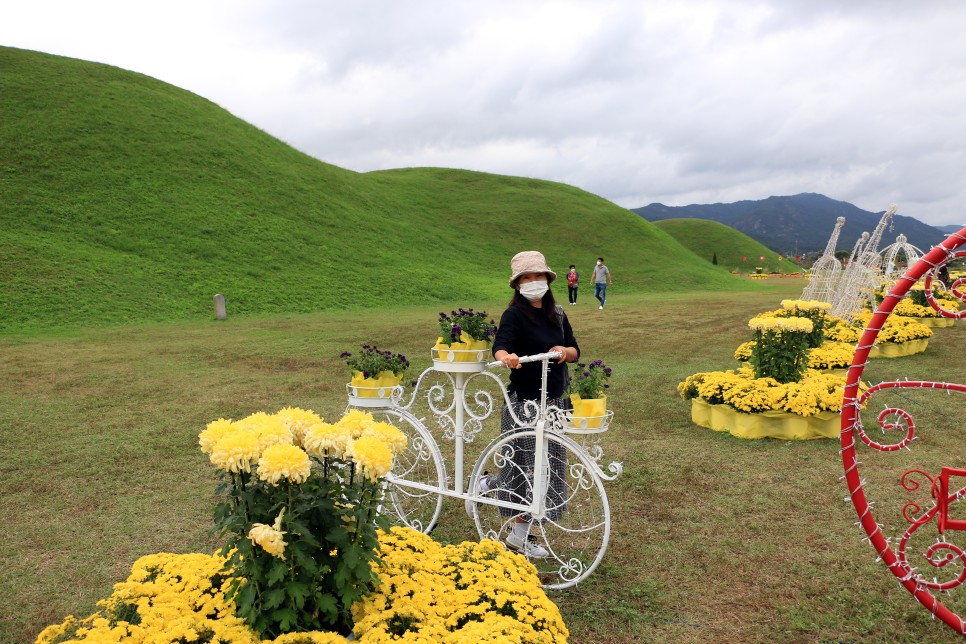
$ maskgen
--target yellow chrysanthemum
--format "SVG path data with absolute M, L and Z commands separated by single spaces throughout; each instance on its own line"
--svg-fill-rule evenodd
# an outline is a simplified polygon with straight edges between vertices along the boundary
M 353 439 L 360 437 L 368 424 L 374 421 L 373 416 L 369 413 L 361 410 L 353 409 L 345 414 L 335 425 L 348 431 L 349 435 Z
M 222 418 L 220 418 L 207 424 L 206 429 L 199 434 L 199 444 L 203 453 L 210 455 L 215 444 L 228 433 L 234 429 L 233 421 Z
M 307 428 L 303 436 L 303 447 L 308 453 L 321 458 L 328 456 L 340 457 L 345 451 L 347 444 L 350 439 L 349 431 L 340 426 L 321 422 Z
M 294 444 L 293 434 L 284 421 L 275 415 L 271 415 L 263 412 L 257 412 L 247 417 L 235 422 L 236 428 L 249 430 L 257 435 L 260 452 L 272 445 L 281 444 Z
M 209 458 L 214 465 L 226 471 L 235 473 L 242 472 L 250 472 L 251 465 L 257 462 L 260 452 L 257 435 L 252 430 L 237 429 L 227 433 L 213 446 Z
M 389 445 L 381 439 L 375 436 L 363 436 L 350 442 L 345 455 L 355 461 L 363 470 L 370 481 L 375 482 L 391 470 L 393 459 L 393 452 Z
M 798 317 L 768 317 L 758 316 L 749 320 L 749 326 L 752 330 L 759 331 L 794 332 L 808 333 L 812 331 L 814 325 L 810 319 Z
M 281 512 L 277 517 L 273 526 L 259 523 L 254 523 L 248 534 L 248 538 L 255 544 L 262 548 L 272 556 L 285 560 L 284 551 L 287 544 L 284 540 L 284 535 L 288 533 L 281 530 L 282 519 L 286 510 L 283 508 Z
M 831 303 L 814 300 L 795 300 L 787 299 L 781 301 L 782 307 L 787 310 L 818 311 L 827 311 L 831 310 Z
M 303 439 L 305 431 L 312 425 L 322 422 L 324 419 L 313 411 L 289 407 L 282 409 L 276 413 L 276 417 L 283 421 L 290 430 L 293 436 L 294 444 L 303 446 Z
M 374 436 L 380 439 L 389 445 L 395 455 L 405 450 L 408 440 L 405 434 L 392 424 L 385 422 L 371 422 L 363 431 L 363 436 Z
M 293 445 L 279 444 L 266 448 L 259 459 L 257 474 L 260 479 L 272 485 L 277 485 L 282 478 L 296 484 L 304 482 L 311 473 L 311 464 L 308 454 L 298 446 Z

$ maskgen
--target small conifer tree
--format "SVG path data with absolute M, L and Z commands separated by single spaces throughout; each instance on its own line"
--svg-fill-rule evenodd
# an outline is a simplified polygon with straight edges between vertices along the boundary
M 712 264 L 714 265 L 718 265 L 718 262 L 716 252 L 714 252 L 713 255 L 712 260 Z

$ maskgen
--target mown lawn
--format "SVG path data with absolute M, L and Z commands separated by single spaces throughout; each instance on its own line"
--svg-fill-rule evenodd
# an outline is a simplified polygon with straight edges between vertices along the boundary
M 748 318 L 802 292 L 802 281 L 786 279 L 765 292 L 627 296 L 611 290 L 608 310 L 599 312 L 585 292 L 580 307 L 567 307 L 586 358 L 603 358 L 614 370 L 610 400 L 616 419 L 604 439 L 605 461 L 622 460 L 625 474 L 607 487 L 614 523 L 610 547 L 601 566 L 582 586 L 550 595 L 560 606 L 575 642 L 958 642 L 952 630 L 931 618 L 892 577 L 863 540 L 842 481 L 838 441 L 744 441 L 694 426 L 675 385 L 692 372 L 735 367 L 732 351 L 749 336 Z M 336 418 L 344 408 L 346 372 L 338 354 L 371 340 L 413 358 L 414 375 L 430 365 L 429 349 L 436 337 L 437 309 L 409 308 L 394 311 L 337 313 L 133 327 L 0 338 L 0 512 L 5 532 L 0 544 L 0 642 L 25 642 L 67 614 L 88 615 L 140 555 L 161 551 L 211 551 L 218 545 L 209 534 L 215 473 L 197 448 L 196 435 L 210 420 L 297 405 Z M 916 418 L 921 439 L 904 455 L 886 456 L 863 451 L 870 497 L 880 502 L 877 516 L 891 535 L 905 528 L 899 510 L 908 499 L 928 503 L 930 497 L 902 492 L 897 477 L 915 466 L 935 475 L 943 465 L 966 468 L 961 447 L 962 405 L 954 396 L 907 394 L 900 400 Z M 966 367 L 950 359 L 965 338 L 962 326 L 938 330 L 923 355 L 873 362 L 865 371 L 871 382 L 903 376 L 966 382 Z M 476 538 L 460 504 L 447 502 L 437 539 Z M 504 302 L 456 302 L 498 314 Z M 933 525 L 924 528 L 930 542 L 937 536 Z M 943 600 L 958 606 L 955 591 Z

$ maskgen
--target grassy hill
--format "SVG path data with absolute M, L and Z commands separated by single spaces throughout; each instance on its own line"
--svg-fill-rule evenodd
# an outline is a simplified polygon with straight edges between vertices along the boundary
M 620 288 L 631 290 L 679 289 L 682 281 L 717 288 L 755 288 L 696 258 L 670 236 L 633 213 L 577 188 L 545 181 L 447 169 L 408 169 L 360 174 L 323 163 L 296 150 L 198 96 L 146 76 L 99 64 L 0 46 L 0 331 L 211 318 L 213 294 L 225 294 L 230 315 L 272 314 L 438 302 L 445 307 L 507 298 L 508 259 L 518 250 L 540 248 L 555 269 L 574 263 L 588 270 L 598 255 L 605 255 Z
M 716 255 L 719 268 L 751 274 L 759 265 L 766 272 L 776 272 L 789 273 L 799 271 L 800 267 L 791 258 L 783 257 L 780 261 L 778 254 L 740 231 L 718 222 L 700 219 L 681 219 L 658 220 L 654 225 L 668 234 L 709 264 Z

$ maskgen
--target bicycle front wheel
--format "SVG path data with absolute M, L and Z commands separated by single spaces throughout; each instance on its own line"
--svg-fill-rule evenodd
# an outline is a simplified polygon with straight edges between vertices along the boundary
M 605 490 L 594 464 L 580 447 L 567 437 L 548 432 L 542 433 L 545 446 L 543 463 L 535 467 L 536 433 L 533 429 L 500 436 L 484 450 L 470 474 L 469 489 L 480 500 L 469 504 L 480 537 L 507 543 L 506 538 L 518 522 L 528 522 L 533 548 L 524 549 L 546 589 L 557 589 L 573 586 L 591 574 L 599 564 L 606 550 L 610 532 L 610 510 Z M 544 510 L 535 514 L 531 510 L 536 471 L 544 480 L 537 487 L 544 490 Z
M 407 448 L 395 456 L 392 469 L 387 477 L 384 498 L 380 512 L 386 515 L 394 525 L 403 525 L 428 534 L 435 527 L 442 508 L 442 492 L 445 488 L 446 476 L 442 456 L 434 438 L 418 419 L 408 412 L 392 408 L 370 410 L 375 419 L 391 423 L 407 435 Z

